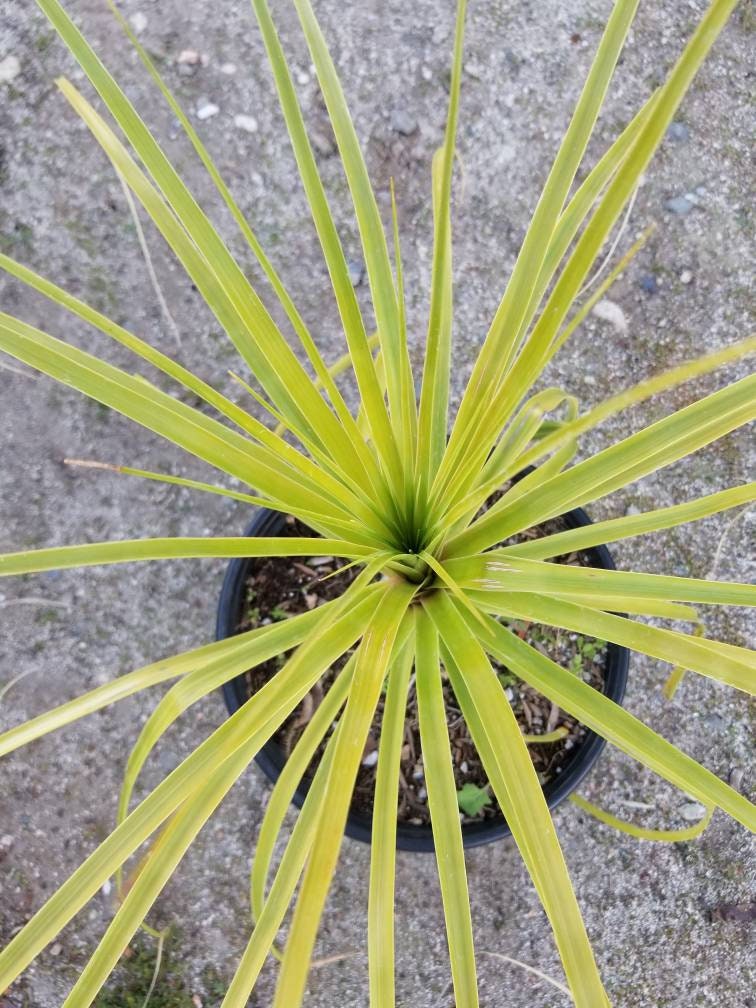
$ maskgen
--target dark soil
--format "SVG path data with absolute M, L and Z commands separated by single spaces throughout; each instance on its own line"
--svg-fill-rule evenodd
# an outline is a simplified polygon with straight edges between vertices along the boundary
M 279 558 L 251 560 L 244 607 L 238 626 L 240 632 L 304 612 L 341 595 L 359 571 L 353 567 L 323 581 L 325 576 L 345 565 L 339 558 L 324 556 L 298 560 Z M 585 735 L 585 728 L 499 663 L 493 662 L 524 734 L 536 735 L 563 729 L 565 734 L 556 742 L 529 744 L 529 750 L 542 785 L 551 781 L 565 769 Z M 604 641 L 536 624 L 512 623 L 511 628 L 539 650 L 598 689 L 603 688 L 607 651 Z M 449 683 L 444 681 L 446 711 L 457 789 L 486 802 L 474 816 L 461 810 L 462 822 L 471 822 L 501 814 Z M 398 822 L 427 826 L 430 821 L 425 788 L 415 692 L 410 686 L 399 780 Z M 326 673 L 273 737 L 275 741 L 288 756 L 348 655 L 344 657 Z M 375 784 L 375 765 L 384 704 L 380 698 L 352 799 L 352 811 L 370 818 Z M 255 694 L 283 665 L 287 656 L 281 655 L 245 673 L 248 695 Z M 507 542 L 539 537 L 567 528 L 563 519 L 554 519 Z M 315 533 L 290 515 L 279 536 L 310 536 Z M 589 554 L 575 553 L 556 558 L 561 563 L 590 566 Z M 312 776 L 322 753 L 321 746 L 306 774 Z M 472 789 L 485 789 L 483 795 Z

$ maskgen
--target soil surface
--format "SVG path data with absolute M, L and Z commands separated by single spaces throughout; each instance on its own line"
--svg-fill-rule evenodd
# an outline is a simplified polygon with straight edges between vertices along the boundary
M 242 614 L 237 629 L 241 632 L 304 612 L 342 595 L 360 568 L 342 569 L 346 561 L 332 556 L 316 556 L 308 559 L 270 558 L 251 561 Z M 528 749 L 543 786 L 557 778 L 576 756 L 587 730 L 577 721 L 515 675 L 508 668 L 495 660 L 491 661 L 523 732 L 531 737 L 559 731 L 561 738 L 544 743 L 531 742 Z M 454 772 L 463 824 L 501 817 L 501 811 L 448 680 L 444 676 L 443 689 Z M 597 689 L 603 688 L 607 654 L 607 644 L 594 638 L 536 624 L 517 622 L 509 626 L 523 639 Z M 429 827 L 430 823 L 415 688 L 410 680 L 400 765 L 397 822 Z M 348 658 L 350 651 L 327 671 L 272 738 L 288 758 Z M 351 807 L 352 813 L 371 818 L 385 697 L 381 694 L 355 784 Z M 252 696 L 281 669 L 287 656 L 281 655 L 248 671 L 243 679 L 247 695 Z M 555 519 L 507 542 L 550 534 L 568 527 L 564 519 Z M 312 536 L 317 533 L 295 518 L 287 515 L 281 536 Z M 589 566 L 592 558 L 586 551 L 554 558 L 556 562 Z M 310 780 L 319 764 L 330 730 L 318 747 L 304 776 Z

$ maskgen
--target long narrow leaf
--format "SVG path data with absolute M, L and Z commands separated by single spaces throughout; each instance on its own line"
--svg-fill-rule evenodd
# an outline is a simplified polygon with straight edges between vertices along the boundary
M 444 145 L 433 159 L 434 241 L 430 308 L 419 412 L 418 438 L 421 485 L 429 485 L 441 461 L 445 449 L 448 430 L 448 401 L 451 352 L 452 302 L 451 189 L 462 73 L 466 0 L 458 0 L 454 49 Z
M 395 1003 L 394 952 L 394 924 L 395 876 L 398 787 L 409 681 L 415 649 L 407 644 L 390 669 L 382 721 L 376 777 L 371 840 L 371 854 L 368 905 L 368 959 L 370 1002 L 371 1008 L 393 1008 Z
M 648 117 L 626 159 L 618 169 L 553 289 L 539 319 L 496 397 L 493 408 L 478 413 L 475 423 L 462 424 L 462 408 L 455 428 L 463 426 L 465 432 L 463 440 L 453 438 L 448 454 L 449 466 L 456 464 L 461 450 L 472 444 L 478 457 L 484 459 L 510 415 L 537 377 L 548 357 L 548 351 L 606 238 L 636 186 L 694 76 L 730 15 L 737 0 L 713 0 L 659 94 L 653 115 Z M 478 404 L 486 401 L 473 381 L 475 372 L 466 392 L 466 399 L 471 393 Z M 497 369 L 493 374 L 504 374 Z
M 256 15 L 273 73 L 281 107 L 305 191 L 329 272 L 363 403 L 374 443 L 397 489 L 401 480 L 399 456 L 378 382 L 363 320 L 350 278 L 344 251 L 335 226 L 307 134 L 291 76 L 266 0 L 251 0 Z
M 170 204 L 198 249 L 202 249 L 207 271 L 215 273 L 220 288 L 239 321 L 226 329 L 255 374 L 281 408 L 307 431 L 313 431 L 312 421 L 316 419 L 325 443 L 352 458 L 354 449 L 341 426 L 321 398 L 308 375 L 278 330 L 266 309 L 219 236 L 122 91 L 57 0 L 38 0 L 42 9 L 78 61 Z M 214 298 L 208 301 L 215 311 Z
M 640 535 L 649 534 L 705 518 L 729 509 L 756 501 L 756 482 L 751 482 L 673 506 L 595 523 L 576 529 L 570 529 L 537 539 L 504 547 L 499 551 L 505 554 L 511 553 L 521 558 L 544 559 Z
M 506 495 L 479 520 L 450 542 L 449 551 L 457 556 L 477 552 L 504 540 L 512 534 L 612 492 L 693 452 L 756 417 L 756 374 L 740 380 L 678 411 L 564 471 L 519 498 L 510 508 L 507 504 Z
M 553 563 L 523 559 L 494 550 L 481 555 L 451 560 L 446 565 L 446 571 L 461 587 L 483 591 L 534 592 L 540 594 L 566 594 L 579 601 L 581 595 L 603 595 L 609 603 L 614 595 L 683 602 L 752 606 L 756 605 L 756 585 L 739 584 L 690 578 L 638 573 Z
M 365 632 L 360 647 L 352 690 L 342 719 L 327 790 L 328 816 L 322 819 L 302 883 L 276 989 L 275 1008 L 297 1008 L 301 1004 L 318 926 L 337 861 L 355 778 L 380 691 L 391 657 L 392 647 L 415 589 L 406 585 L 390 585 L 382 594 L 381 606 Z
M 531 595 L 525 592 L 503 593 L 470 591 L 470 597 L 489 612 L 499 612 L 510 617 L 540 622 L 607 640 L 685 668 L 752 694 L 756 693 L 756 657 L 751 650 L 666 629 L 658 628 L 586 607 L 564 599 Z
M 0 954 L 0 989 L 5 989 L 138 848 L 179 806 L 194 790 L 203 773 L 212 772 L 242 745 L 251 744 L 253 736 L 257 745 L 262 745 L 272 730 L 270 724 L 280 724 L 309 690 L 324 668 L 348 648 L 361 633 L 367 620 L 374 611 L 383 592 L 372 591 L 364 601 L 354 607 L 350 614 L 328 630 L 316 641 L 299 649 L 290 663 L 287 676 L 274 678 L 219 728 L 158 785 L 152 793 L 100 845 L 31 919 Z
M 44 571 L 98 565 L 153 560 L 206 557 L 269 557 L 334 555 L 351 559 L 363 559 L 371 555 L 369 548 L 334 539 L 290 537 L 278 538 L 272 537 L 180 538 L 130 540 L 41 549 L 0 555 L 0 577 Z
M 327 786 L 339 727 L 337 726 L 328 742 L 278 867 L 268 896 L 255 923 L 254 928 L 220 1008 L 248 1008 L 248 1001 L 268 953 L 272 949 L 276 934 L 282 922 L 314 842 L 318 826 L 324 810 L 327 796 Z
M 469 431 L 466 423 L 475 407 L 496 389 L 514 354 L 521 323 L 529 306 L 533 277 L 539 274 L 546 256 L 554 222 L 559 216 L 585 150 L 603 102 L 604 97 L 636 10 L 638 0 L 618 0 L 608 21 L 579 100 L 548 177 L 524 240 L 504 296 L 498 308 L 466 389 L 452 436 L 450 456 L 461 442 L 458 437 Z
M 486 650 L 530 685 L 581 722 L 647 767 L 707 806 L 714 804 L 752 831 L 756 831 L 756 807 L 746 798 L 648 727 L 619 705 L 521 640 L 513 633 L 491 618 L 487 621 L 488 631 L 483 640 Z
M 320 513 L 320 531 L 326 531 L 325 516 L 319 507 L 313 508 L 313 494 L 321 506 L 331 494 L 325 483 L 326 473 L 321 473 L 321 486 L 311 483 L 307 477 L 282 464 L 280 458 L 192 408 L 160 391 L 149 383 L 111 366 L 84 352 L 0 312 L 0 348 L 26 363 L 114 409 L 221 470 L 259 488 L 267 495 L 295 509 L 299 504 L 306 511 Z M 342 508 L 333 501 L 334 517 L 351 517 L 346 505 Z
M 502 688 L 479 642 L 466 626 L 460 612 L 449 598 L 439 593 L 426 604 L 428 611 L 436 624 L 451 658 L 448 669 L 456 695 L 495 792 L 550 921 L 577 1008 L 593 1008 L 608 1004 L 542 789 L 516 719 Z
M 119 677 L 78 697 L 8 730 L 0 735 L 0 757 L 47 734 L 120 700 L 150 687 L 204 668 L 213 663 L 224 661 L 232 662 L 241 670 L 248 665 L 247 649 L 259 637 L 268 633 L 271 627 L 261 627 L 232 638 L 219 641 L 151 664 Z M 296 619 L 303 637 L 313 625 L 319 613 L 314 610 L 290 619 L 291 624 Z
M 424 611 L 419 610 L 416 617 L 416 688 L 423 761 L 438 873 L 442 896 L 455 998 L 456 1008 L 478 1008 L 478 996 L 471 913 L 460 821 L 457 804 L 457 791 L 452 762 L 441 681 L 438 632 L 436 625 Z
M 330 117 L 353 202 L 362 244 L 381 346 L 386 366 L 388 396 L 392 420 L 398 431 L 411 422 L 404 414 L 406 404 L 402 396 L 402 371 L 408 367 L 407 345 L 402 337 L 398 305 L 385 234 L 365 163 L 333 61 L 309 0 L 293 0 L 312 58 Z
M 326 365 L 303 319 L 281 279 L 226 184 L 193 125 L 168 87 L 126 19 L 122 15 L 112 0 L 108 0 L 109 6 L 178 120 L 213 182 L 278 298 L 312 365 L 320 385 L 324 388 L 360 457 L 363 464 L 372 462 L 359 435 L 354 421 L 333 378 L 333 370 Z

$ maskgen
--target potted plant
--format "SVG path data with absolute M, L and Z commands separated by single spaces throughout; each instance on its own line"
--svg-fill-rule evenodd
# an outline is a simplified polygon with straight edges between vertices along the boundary
M 194 131 L 137 40 L 133 39 L 272 285 L 301 345 L 293 351 L 254 289 L 128 100 L 57 0 L 38 1 L 116 121 L 131 150 L 69 80 L 57 83 L 156 225 L 238 350 L 256 387 L 240 379 L 271 421 L 265 424 L 165 354 L 21 264 L 2 255 L 2 268 L 134 352 L 216 411 L 223 421 L 9 315 L 0 314 L 0 349 L 147 427 L 249 487 L 249 493 L 138 470 L 122 471 L 234 496 L 300 524 L 247 537 L 149 539 L 25 551 L 0 556 L 0 575 L 14 575 L 82 565 L 183 557 L 332 559 L 331 573 L 348 576 L 334 598 L 126 675 L 0 736 L 0 755 L 147 686 L 176 680 L 143 728 L 127 764 L 118 825 L 0 953 L 1 992 L 144 843 L 153 837 L 99 946 L 65 1002 L 89 1006 L 180 860 L 232 785 L 320 682 L 326 684 L 277 780 L 258 841 L 252 880 L 255 925 L 223 1005 L 244 1006 L 293 899 L 294 908 L 274 1001 L 279 1008 L 301 1004 L 319 924 L 375 713 L 381 711 L 374 784 L 368 928 L 370 1004 L 394 1005 L 394 900 L 398 787 L 410 682 L 415 699 L 425 788 L 443 900 L 456 1005 L 477 1005 L 477 982 L 457 786 L 444 705 L 452 698 L 550 921 L 574 1003 L 589 1008 L 608 1003 L 554 829 L 547 801 L 502 671 L 701 802 L 709 811 L 701 823 L 667 837 L 694 836 L 718 807 L 752 830 L 756 813 L 746 798 L 636 719 L 573 668 L 564 668 L 538 645 L 531 628 L 544 626 L 646 654 L 677 666 L 670 689 L 685 669 L 753 693 L 754 655 L 741 647 L 637 621 L 637 615 L 690 621 L 694 604 L 753 605 L 753 586 L 613 570 L 588 553 L 608 542 L 671 527 L 754 500 L 753 484 L 610 521 L 549 523 L 691 453 L 754 418 L 756 377 L 736 382 L 573 464 L 580 437 L 609 416 L 754 350 L 753 338 L 635 385 L 581 415 L 567 393 L 536 385 L 546 366 L 643 243 L 643 236 L 587 298 L 582 287 L 700 65 L 734 7 L 732 0 L 713 1 L 669 75 L 570 196 L 570 192 L 637 5 L 617 0 L 458 411 L 449 418 L 452 316 L 451 189 L 462 62 L 465 1 L 459 0 L 445 143 L 433 162 L 434 249 L 428 332 L 417 392 L 408 347 L 396 209 L 393 215 L 393 258 L 336 72 L 309 0 L 294 0 L 333 127 L 360 229 L 377 330 L 373 337 L 358 304 L 267 1 L 252 0 L 342 319 L 347 361 L 328 367 L 282 283 Z M 289 654 L 280 667 L 132 811 L 130 794 L 147 754 L 169 725 L 193 703 L 247 671 Z M 309 765 L 312 777 L 290 840 L 268 888 L 272 850 L 283 815 Z M 351 411 L 335 378 L 346 365 L 354 373 L 361 407 Z

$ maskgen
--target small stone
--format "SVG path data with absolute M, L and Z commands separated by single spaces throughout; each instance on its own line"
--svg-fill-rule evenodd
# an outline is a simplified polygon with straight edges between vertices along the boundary
M 21 70 L 20 62 L 16 56 L 9 55 L 0 62 L 0 83 L 9 83 L 17 77 Z
M 498 151 L 498 162 L 503 165 L 515 160 L 517 154 L 517 150 L 514 145 L 502 144 Z
M 241 130 L 248 133 L 255 133 L 258 129 L 258 125 L 257 121 L 253 116 L 244 114 L 238 114 L 234 116 L 234 125 Z
M 183 64 L 193 66 L 199 64 L 201 61 L 201 55 L 195 50 L 187 49 L 181 51 L 178 56 L 176 62 L 181 65 Z
M 641 510 L 636 504 L 631 504 L 627 507 L 625 512 L 626 516 L 632 516 L 642 514 Z
M 364 757 L 362 760 L 362 765 L 366 767 L 373 767 L 377 764 L 378 758 L 378 750 L 374 749 L 366 755 Z
M 671 140 L 675 142 L 685 142 L 689 140 L 690 136 L 689 128 L 683 123 L 678 121 L 672 122 L 667 131 L 666 136 Z
M 141 12 L 137 12 L 131 16 L 130 21 L 135 33 L 140 34 L 147 28 L 147 18 L 145 14 Z
M 665 208 L 675 214 L 683 216 L 688 214 L 694 205 L 694 201 L 692 201 L 686 196 L 678 196 L 667 200 L 665 203 Z
M 220 111 L 219 107 L 213 103 L 207 102 L 199 105 L 197 109 L 197 118 L 203 121 L 216 116 Z
M 704 806 L 697 802 L 690 802 L 682 806 L 679 811 L 681 817 L 687 821 L 696 821 L 701 819 L 706 813 Z
M 297 80 L 299 84 L 303 86 L 308 84 L 310 81 L 310 75 L 305 71 L 299 71 L 297 74 Z
M 710 731 L 714 732 L 721 731 L 726 727 L 727 723 L 724 717 L 716 712 L 710 712 L 703 717 L 702 720 L 703 725 Z
M 427 800 L 427 790 L 425 787 L 421 787 L 417 793 L 418 800 L 423 801 Z
M 417 122 L 410 114 L 403 110 L 399 109 L 391 112 L 390 124 L 393 131 L 403 135 L 408 136 L 416 132 L 418 128 Z
M 433 74 L 431 68 L 425 65 L 423 65 L 421 69 L 421 75 L 424 81 L 428 81 L 432 80 Z
M 0 851 L 5 852 L 9 851 L 12 847 L 15 841 L 13 835 L 9 834 L 4 834 L 0 839 Z
M 483 75 L 483 69 L 480 64 L 472 61 L 469 61 L 464 64 L 463 70 L 466 75 L 476 80 L 480 80 Z
M 469 768 L 466 760 L 464 760 L 460 763 L 459 768 L 461 773 L 467 773 Z
M 610 322 L 615 328 L 619 332 L 623 334 L 627 332 L 628 326 L 623 310 L 618 304 L 608 299 L 604 298 L 597 303 L 592 310 L 592 314 L 603 320 Z
M 693 279 L 693 273 L 689 270 L 684 270 L 680 275 L 679 279 L 682 284 L 687 285 L 691 283 Z
M 332 130 L 328 128 L 322 128 L 316 125 L 311 132 L 311 140 L 316 152 L 325 157 L 333 155 L 336 151 L 337 147 L 334 135 Z
M 650 295 L 657 294 L 659 287 L 656 277 L 652 274 L 644 274 L 639 281 L 639 285 L 644 292 Z
M 201 998 L 197 993 L 192 996 L 192 1002 L 193 1008 L 203 1008 L 203 1002 Z
M 235 74 L 237 69 L 236 65 L 232 62 L 224 62 L 220 67 L 220 72 L 226 75 L 230 76 Z
M 53 956 L 59 956 L 62 950 L 62 946 L 59 942 L 55 942 L 50 949 L 50 954 Z
M 349 278 L 352 286 L 356 288 L 362 283 L 364 276 L 364 263 L 360 260 L 352 260 L 347 263 Z
M 742 768 L 734 765 L 729 772 L 729 783 L 732 788 L 737 791 L 740 791 L 744 776 L 744 772 Z

